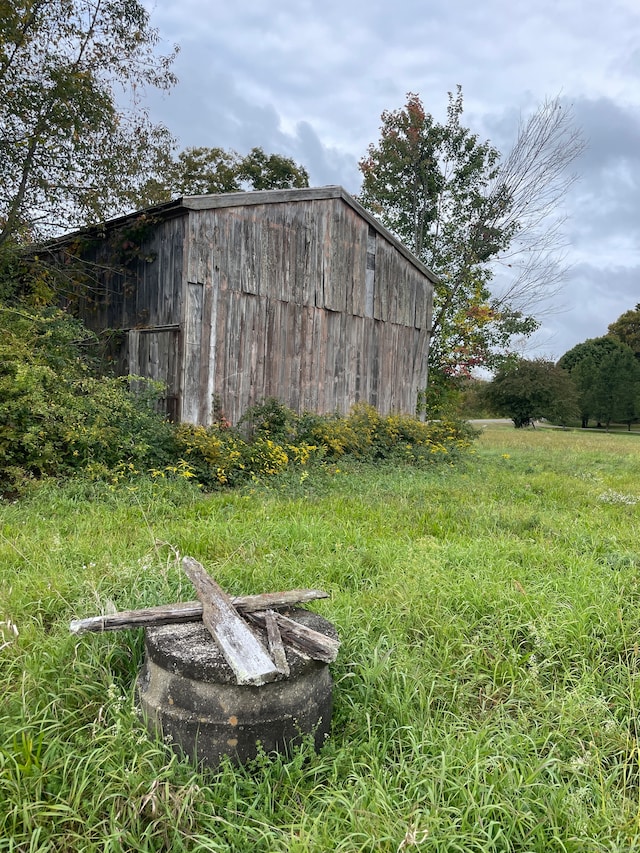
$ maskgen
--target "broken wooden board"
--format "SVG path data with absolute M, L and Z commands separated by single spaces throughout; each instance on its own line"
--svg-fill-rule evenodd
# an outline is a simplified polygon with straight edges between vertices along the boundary
M 188 622 L 202 621 L 203 606 L 199 600 L 158 606 L 72 620 L 69 627 L 70 633 L 79 635 L 89 632 L 111 631 L 144 627 L 151 627 Z M 329 598 L 328 594 L 322 590 L 303 589 L 253 595 L 231 597 L 231 602 L 238 612 L 245 613 L 261 610 L 282 608 L 315 600 Z
M 280 631 L 276 620 L 276 616 L 273 610 L 266 610 L 265 617 L 269 652 L 279 672 L 286 677 L 290 675 L 290 670 Z
M 278 669 L 264 647 L 235 609 L 230 598 L 206 572 L 201 564 L 191 557 L 184 557 L 182 563 L 183 569 L 195 587 L 203 607 L 202 620 L 216 642 L 235 675 L 238 684 L 260 685 L 276 679 L 279 674 Z
M 313 659 L 328 663 L 332 663 L 336 659 L 340 645 L 340 641 L 322 633 L 309 628 L 292 619 L 287 617 L 280 613 L 275 612 L 274 617 L 280 632 L 283 641 L 304 657 Z M 264 629 L 267 625 L 266 614 L 262 612 L 252 612 L 247 614 L 248 619 Z

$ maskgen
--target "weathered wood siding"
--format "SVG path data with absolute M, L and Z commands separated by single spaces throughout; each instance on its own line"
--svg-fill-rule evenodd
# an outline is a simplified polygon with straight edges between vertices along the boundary
M 160 406 L 173 418 L 179 418 L 180 383 L 183 347 L 181 330 L 184 270 L 184 250 L 186 220 L 185 216 L 149 222 L 133 218 L 125 227 L 110 230 L 105 236 L 83 236 L 81 240 L 81 256 L 87 272 L 82 286 L 78 288 L 77 307 L 80 316 L 90 329 L 103 334 L 113 330 L 108 354 L 116 371 L 123 375 L 132 374 L 160 381 L 165 387 L 165 394 Z
M 162 383 L 164 391 L 159 401 L 160 409 L 168 414 L 172 420 L 179 420 L 179 383 L 181 360 L 181 337 L 179 328 L 169 328 L 165 329 L 130 329 L 123 340 L 122 359 L 127 358 L 126 368 L 118 371 L 122 374 L 144 377 Z
M 426 277 L 340 198 L 190 211 L 187 237 L 186 340 L 183 380 L 182 419 L 208 424 L 212 395 L 217 394 L 228 418 L 235 423 L 248 407 L 266 396 L 275 396 L 297 411 L 346 412 L 354 402 L 367 401 L 382 411 L 414 412 L 418 389 L 425 386 L 431 285 Z
M 157 221 L 143 227 L 135 224 L 108 232 L 105 237 L 97 236 L 83 239 L 81 252 L 89 270 L 85 284 L 80 291 L 79 311 L 87 325 L 94 330 L 143 328 L 172 325 L 180 321 L 183 292 L 183 256 L 186 221 L 185 216 Z
M 314 189 L 186 198 L 106 224 L 103 233 L 72 235 L 57 246 L 61 253 L 70 247 L 87 261 L 88 278 L 76 301 L 81 318 L 95 331 L 114 330 L 112 354 L 116 370 L 163 381 L 167 389 L 164 407 L 174 418 L 201 424 L 210 423 L 214 395 L 218 397 L 227 416 L 234 424 L 248 407 L 271 395 L 298 411 L 347 412 L 353 403 L 366 400 L 383 412 L 414 412 L 419 388 L 425 388 L 433 285 L 427 270 L 340 187 Z

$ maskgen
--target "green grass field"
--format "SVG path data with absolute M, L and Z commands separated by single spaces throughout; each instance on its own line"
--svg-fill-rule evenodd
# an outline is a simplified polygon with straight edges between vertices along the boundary
M 338 851 L 640 851 L 640 632 L 640 445 L 637 435 L 511 429 L 487 428 L 464 461 L 423 471 L 403 467 L 314 469 L 240 491 L 201 495 L 186 483 L 141 483 L 114 489 L 82 482 L 44 486 L 19 503 L 0 503 L 0 851 L 70 853 L 77 851 L 257 851 L 291 853 Z M 135 711 L 133 684 L 143 654 L 141 631 L 72 637 L 67 624 L 74 617 L 193 598 L 193 590 L 176 561 L 176 552 L 193 555 L 233 594 L 306 586 L 325 588 L 333 597 L 315 608 L 336 623 L 343 643 L 334 671 L 333 734 L 320 755 L 304 749 L 288 761 L 265 755 L 250 767 L 201 773 L 149 737 Z

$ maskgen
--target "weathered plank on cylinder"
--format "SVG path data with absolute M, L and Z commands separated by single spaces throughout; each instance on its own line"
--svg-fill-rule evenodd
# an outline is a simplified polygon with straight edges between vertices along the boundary
M 276 612 L 274 616 L 284 642 L 292 647 L 303 656 L 328 663 L 335 661 L 340 645 L 339 641 L 322 633 L 309 628 L 281 614 Z M 252 612 L 247 614 L 248 619 L 261 627 L 266 627 L 266 618 L 264 612 Z
M 201 601 L 191 601 L 173 604 L 157 606 L 77 619 L 70 622 L 70 632 L 78 635 L 90 632 L 99 632 L 191 622 L 201 621 L 203 609 Z M 253 595 L 231 597 L 232 604 L 241 614 L 257 610 L 276 609 L 329 597 L 327 593 L 321 590 L 303 589 Z
M 218 645 L 227 662 L 234 672 L 238 684 L 249 684 L 258 686 L 275 679 L 279 674 L 277 668 L 262 644 L 235 609 L 230 598 L 206 572 L 201 564 L 191 557 L 183 557 L 182 568 L 195 587 L 199 598 L 203 606 L 202 621 Z
M 158 626 L 183 622 L 201 621 L 203 609 L 201 601 L 191 601 L 175 604 L 158 606 L 95 616 L 72 620 L 69 627 L 70 632 L 78 635 L 91 632 L 113 631 L 132 628 Z
M 276 620 L 276 616 L 273 610 L 266 610 L 265 615 L 269 651 L 280 673 L 285 676 L 289 676 L 290 670 L 280 631 Z
M 329 594 L 321 590 L 313 589 L 298 589 L 294 590 L 234 597 L 231 599 L 235 608 L 242 613 L 271 609 L 277 609 L 311 601 L 329 598 Z

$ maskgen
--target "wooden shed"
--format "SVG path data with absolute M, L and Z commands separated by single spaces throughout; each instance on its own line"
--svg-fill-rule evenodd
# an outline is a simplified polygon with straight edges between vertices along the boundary
M 367 401 L 384 414 L 394 411 L 415 413 L 418 391 L 426 386 L 434 275 L 340 186 L 326 187 L 186 197 L 107 223 L 102 229 L 68 237 L 57 244 L 71 246 L 88 264 L 92 280 L 79 300 L 80 317 L 96 332 L 112 330 L 118 371 L 160 380 L 166 385 L 166 406 L 173 419 L 209 425 L 214 397 L 234 424 L 249 406 L 273 396 L 296 411 L 345 412 L 357 401 Z

